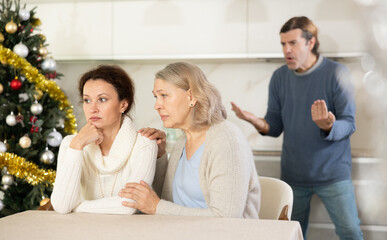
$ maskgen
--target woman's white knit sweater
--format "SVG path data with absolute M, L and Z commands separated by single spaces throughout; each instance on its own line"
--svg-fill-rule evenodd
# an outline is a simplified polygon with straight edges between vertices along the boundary
M 121 127 L 112 145 L 108 156 L 103 156 L 99 146 L 93 143 L 88 145 L 82 150 L 76 150 L 69 147 L 71 141 L 75 135 L 65 137 L 61 144 L 58 157 L 57 173 L 51 200 L 54 210 L 60 213 L 79 212 L 119 214 L 132 214 L 137 211 L 132 208 L 122 206 L 121 201 L 128 200 L 118 196 L 119 190 L 123 188 L 126 183 L 131 182 L 138 182 L 142 180 L 151 185 L 155 172 L 157 153 L 157 147 L 156 142 L 149 139 L 138 134 L 133 123 L 129 117 L 125 117 Z
M 199 182 L 208 208 L 191 208 L 179 205 L 173 203 L 172 185 L 178 163 L 180 159 L 185 142 L 185 135 L 176 143 L 169 159 L 165 156 L 162 158 L 158 159 L 155 178 L 153 186 L 156 192 L 161 193 L 161 199 L 156 210 L 156 214 L 188 216 L 211 216 L 241 218 L 253 218 L 257 219 L 260 206 L 260 186 L 251 148 L 242 132 L 235 125 L 228 121 L 225 121 L 210 127 L 206 135 L 204 149 L 199 170 Z

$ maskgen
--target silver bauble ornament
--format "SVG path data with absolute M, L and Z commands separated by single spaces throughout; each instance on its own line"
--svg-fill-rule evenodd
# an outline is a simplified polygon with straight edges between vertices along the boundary
M 8 170 L 6 166 L 4 166 L 1 170 L 1 175 L 9 174 Z
M 14 52 L 21 57 L 23 57 L 24 58 L 28 56 L 29 51 L 27 47 L 27 46 L 22 43 L 21 43 L 14 45 L 13 52 Z
M 2 200 L 0 198 L 0 212 L 5 206 Z
M 10 126 L 15 126 L 17 124 L 16 117 L 12 111 L 11 114 L 6 117 L 6 123 Z
M 0 153 L 4 153 L 7 151 L 7 147 L 6 144 L 1 141 L 0 142 Z
M 35 114 L 33 115 L 38 115 L 42 113 L 43 109 L 43 106 L 36 101 L 31 105 L 30 109 L 31 113 Z
M 54 153 L 47 148 L 46 149 L 42 154 L 40 158 L 40 161 L 43 163 L 48 165 L 53 163 L 55 159 L 55 157 Z
M 28 136 L 24 136 L 22 137 L 21 137 L 19 141 L 19 145 L 24 149 L 29 148 L 31 145 L 31 140 Z
M 30 12 L 28 10 L 24 9 L 23 9 L 19 11 L 19 15 L 22 21 L 27 21 L 30 17 Z
M 54 131 L 48 134 L 47 141 L 48 144 L 53 147 L 58 147 L 61 143 L 62 140 L 62 136 L 59 132 L 58 133 L 54 127 Z
M 19 95 L 19 103 L 26 102 L 28 99 L 29 101 L 29 95 L 26 93 L 19 93 L 18 97 Z
M 12 175 L 8 174 L 6 174 L 2 176 L 2 181 L 0 182 L 4 185 L 8 185 L 8 186 L 13 184 L 14 183 L 14 179 Z
M 42 69 L 48 71 L 55 71 L 56 69 L 56 64 L 55 60 L 52 59 L 52 58 L 48 58 L 44 60 L 41 66 Z

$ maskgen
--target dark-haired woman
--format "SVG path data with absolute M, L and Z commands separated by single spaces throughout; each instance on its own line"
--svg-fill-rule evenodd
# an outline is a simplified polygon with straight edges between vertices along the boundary
M 151 185 L 154 177 L 157 152 L 156 142 L 138 134 L 133 122 L 127 114 L 131 109 L 134 103 L 134 85 L 132 80 L 124 70 L 117 66 L 102 65 L 85 73 L 80 79 L 78 88 L 83 104 L 83 110 L 88 123 L 75 135 L 67 136 L 62 142 L 59 151 L 57 173 L 55 184 L 51 199 L 54 210 L 60 213 L 78 212 L 124 214 L 135 214 L 136 209 L 122 206 L 121 202 L 130 200 L 118 196 L 118 192 L 128 182 L 137 182 L 144 181 Z

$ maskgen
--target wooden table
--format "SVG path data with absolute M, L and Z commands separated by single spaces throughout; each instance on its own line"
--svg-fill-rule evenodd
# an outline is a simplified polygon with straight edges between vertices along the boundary
M 0 219 L 0 239 L 11 240 L 29 239 L 33 240 L 58 239 L 68 239 L 72 240 L 85 239 L 90 239 L 94 240 L 101 239 L 117 240 L 121 239 L 130 240 L 157 239 L 180 240 L 203 239 L 207 240 L 216 239 L 226 240 L 230 239 L 247 240 L 251 239 L 258 240 L 298 240 L 303 239 L 299 222 L 291 221 L 259 220 L 243 219 L 219 218 L 191 217 L 162 216 L 140 215 L 112 215 L 80 213 L 60 214 L 53 211 L 27 211 L 6 217 Z

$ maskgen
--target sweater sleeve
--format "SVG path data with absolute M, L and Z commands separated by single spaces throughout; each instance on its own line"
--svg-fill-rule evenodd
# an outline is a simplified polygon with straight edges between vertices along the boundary
M 60 146 L 58 157 L 57 173 L 53 190 L 51 197 L 51 201 L 54 208 L 56 212 L 61 213 L 68 213 L 72 211 L 74 207 L 80 203 L 80 192 L 82 168 L 83 159 L 83 155 L 82 151 L 71 149 L 69 146 L 73 136 L 66 136 L 63 140 Z
M 157 206 L 156 211 L 157 216 L 158 215 L 162 215 L 181 216 L 194 216 L 211 217 L 215 216 L 211 210 L 207 208 L 203 209 L 199 208 L 191 208 L 176 204 L 172 202 L 163 199 L 162 198 Z
M 268 107 L 266 115 L 265 114 L 265 119 L 269 126 L 269 131 L 267 134 L 268 136 L 277 137 L 282 133 L 283 129 L 283 124 L 281 112 L 280 90 L 280 85 L 279 78 L 275 76 L 277 76 L 277 72 L 274 72 L 270 82 L 269 84 Z M 260 133 L 264 136 L 265 134 Z
M 332 109 L 328 110 L 332 111 L 336 118 L 336 120 L 333 124 L 331 131 L 327 134 L 321 130 L 321 134 L 324 139 L 330 141 L 340 141 L 349 137 L 356 130 L 355 123 L 355 102 L 353 94 L 353 85 L 351 84 L 349 71 L 343 66 L 337 70 L 337 80 L 333 85 L 332 94 L 333 104 Z
M 132 173 L 126 180 L 125 178 L 125 183 L 130 182 L 135 182 L 139 183 L 141 180 L 145 181 L 148 185 L 152 184 L 155 172 L 156 165 L 157 151 L 157 146 L 156 142 L 146 139 L 142 139 L 143 144 L 136 144 L 133 150 L 130 161 Z M 116 191 L 116 196 L 108 197 L 95 200 L 84 201 L 76 207 L 75 212 L 103 213 L 108 214 L 134 214 L 136 211 L 136 209 L 126 207 L 121 204 L 122 201 L 132 201 L 132 200 L 119 197 Z
M 175 204 L 165 200 L 161 200 L 158 205 L 156 210 L 156 214 L 168 215 L 191 216 L 206 216 L 223 217 L 242 218 L 244 210 L 246 205 L 249 188 L 250 172 L 248 168 L 251 166 L 247 161 L 252 160 L 252 152 L 246 141 L 238 135 L 226 130 L 221 133 L 211 137 L 211 140 L 205 142 L 206 145 L 202 160 L 206 166 L 203 172 L 200 172 L 201 183 L 201 187 L 206 200 L 207 208 L 191 208 Z

